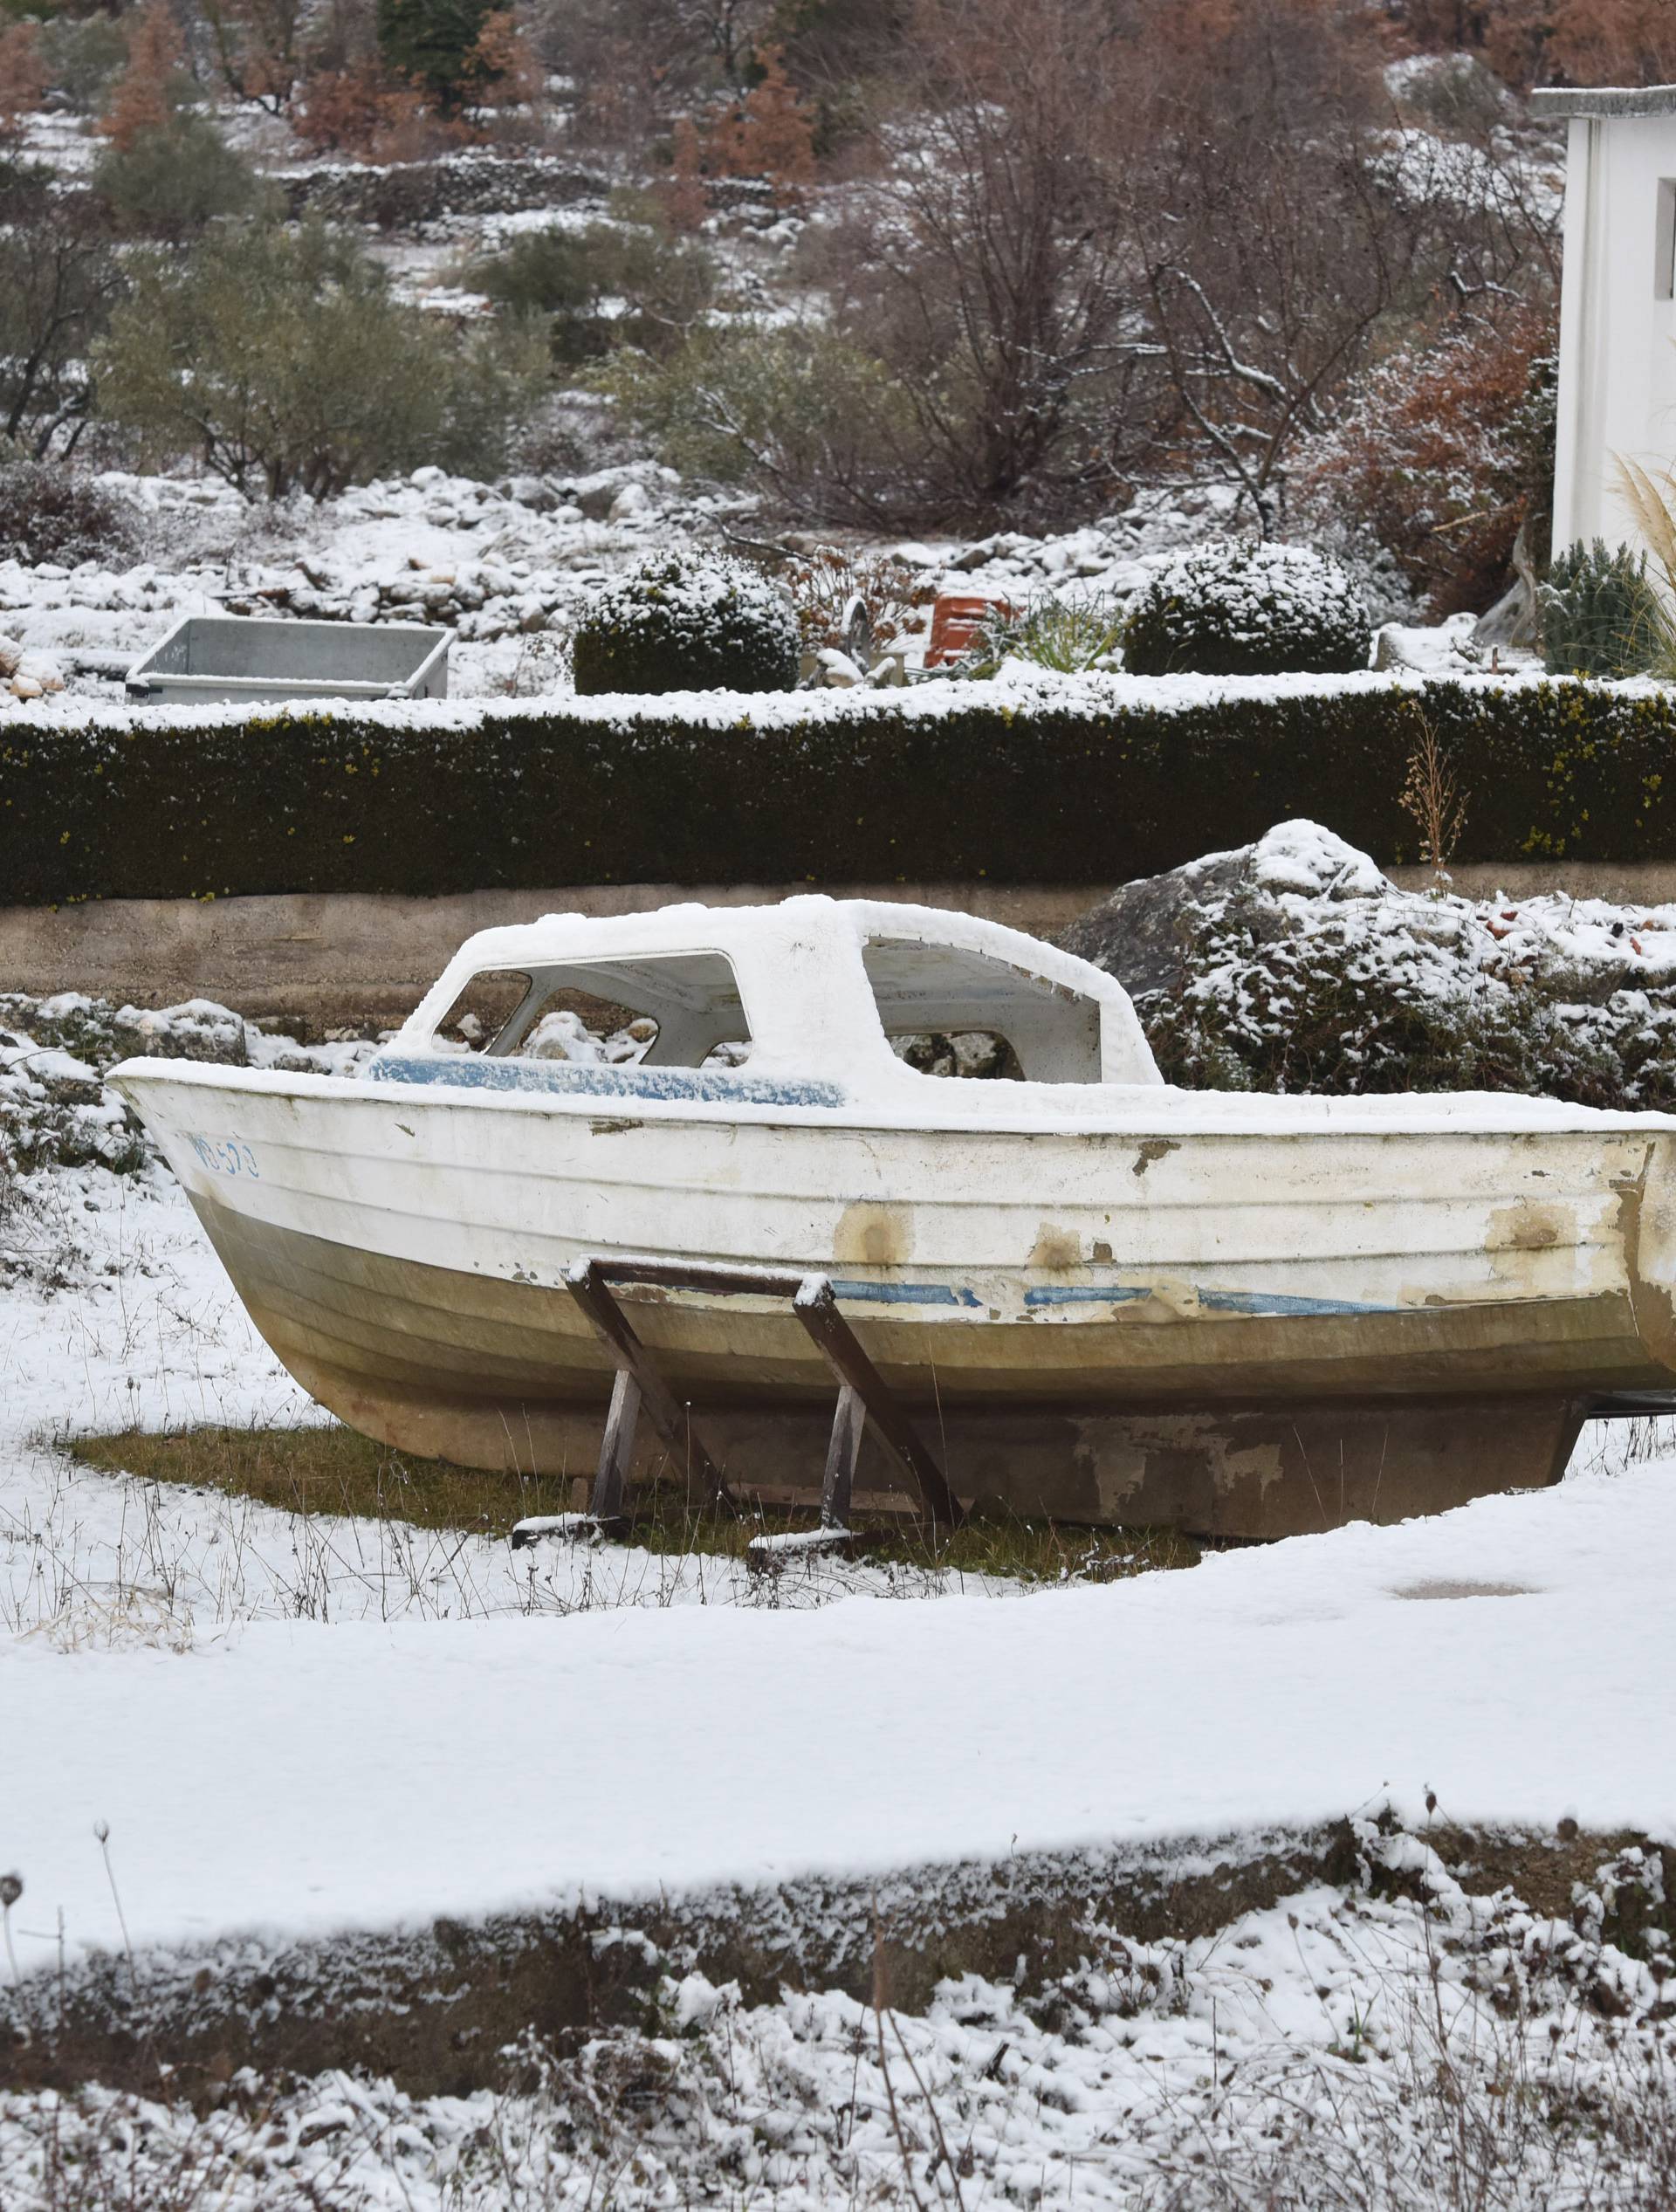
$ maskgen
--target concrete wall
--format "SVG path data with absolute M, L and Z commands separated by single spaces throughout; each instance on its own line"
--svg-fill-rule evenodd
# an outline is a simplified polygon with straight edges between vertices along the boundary
M 1676 113 L 1573 114 L 1569 125 L 1554 528 L 1556 549 L 1599 536 L 1610 542 L 1642 543 L 1613 484 L 1617 457 L 1631 457 L 1658 474 L 1676 460 L 1676 303 L 1672 296 L 1676 247 Z
M 487 891 L 429 900 L 380 895 L 283 896 L 200 901 L 108 901 L 53 908 L 0 907 L 0 988 L 38 995 L 73 989 L 120 1002 L 159 1006 L 196 996 L 216 1000 L 251 1017 L 283 1016 L 313 1031 L 370 1021 L 393 1023 L 408 1013 L 464 939 L 476 930 L 560 910 L 611 914 L 689 900 L 726 905 L 775 902 L 809 886 L 781 884 L 684 887 L 667 884 L 570 888 L 546 892 Z M 1065 888 L 934 883 L 835 887 L 849 895 L 962 909 L 1052 939 L 1110 890 L 1107 883 Z M 1453 873 L 1454 888 L 1464 895 L 1524 896 L 1555 890 L 1649 905 L 1676 901 L 1676 864 L 1561 865 L 1461 865 Z M 1405 887 L 1424 887 L 1430 871 L 1412 868 L 1391 872 Z

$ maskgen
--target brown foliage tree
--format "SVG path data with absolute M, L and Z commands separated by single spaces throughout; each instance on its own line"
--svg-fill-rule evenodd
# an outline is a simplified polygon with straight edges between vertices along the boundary
M 1676 12 L 1666 0 L 1402 0 L 1394 13 L 1400 28 L 1421 50 L 1477 52 L 1499 75 L 1521 89 L 1535 83 L 1552 81 L 1585 86 L 1652 84 L 1676 79 Z
M 0 146 L 16 142 L 24 118 L 39 107 L 46 88 L 40 52 L 38 25 L 25 20 L 0 30 Z
M 100 127 L 120 151 L 128 153 L 142 133 L 165 127 L 180 106 L 185 57 L 184 40 L 167 0 L 148 0 L 127 19 L 128 63 L 114 88 Z
M 668 211 L 677 227 L 693 228 L 707 209 L 703 181 L 718 176 L 766 180 L 780 206 L 798 205 L 815 176 L 814 114 L 786 75 L 783 49 L 773 46 L 763 51 L 761 78 L 749 91 L 703 119 L 679 118 L 674 128 L 671 180 L 664 193 Z
M 1515 538 L 1523 524 L 1544 533 L 1551 494 L 1553 316 L 1538 306 L 1512 301 L 1493 322 L 1476 316 L 1399 344 L 1370 368 L 1329 428 L 1303 448 L 1299 463 L 1300 501 L 1313 516 L 1359 528 L 1394 554 L 1406 577 L 1433 615 L 1487 607 L 1505 581 Z
M 321 151 L 344 154 L 354 160 L 383 163 L 424 159 L 458 139 L 458 130 L 443 123 L 416 87 L 390 74 L 370 55 L 341 69 L 319 72 L 305 79 L 291 118 L 292 128 L 306 143 Z

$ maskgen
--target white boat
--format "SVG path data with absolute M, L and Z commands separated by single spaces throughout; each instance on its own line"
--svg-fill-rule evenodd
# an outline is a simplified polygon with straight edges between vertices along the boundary
M 347 1423 L 396 1447 L 489 1470 L 591 1473 L 614 1370 L 565 1284 L 587 1255 L 822 1273 L 864 1349 L 944 1462 L 957 1495 L 1075 1521 L 1260 1536 L 1439 1508 L 1489 1489 L 1556 1480 L 1585 1418 L 1676 1405 L 1676 1119 L 1474 1094 L 1331 1099 L 1186 1092 L 1163 1084 L 1125 992 L 1102 971 L 1015 931 L 957 913 L 810 896 L 755 910 L 683 905 L 607 919 L 564 914 L 472 937 L 392 1042 L 353 1079 L 134 1059 L 111 1077 L 162 1148 L 262 1334 L 303 1386 Z M 776 1502 L 817 1494 L 833 1378 L 784 1298 L 646 1286 L 622 1294 L 635 1327 L 737 1486 Z M 1005 1040 L 1010 1076 L 947 1081 L 892 1049 L 903 1037 Z M 868 1447 L 860 1501 L 896 1491 L 890 1461 Z

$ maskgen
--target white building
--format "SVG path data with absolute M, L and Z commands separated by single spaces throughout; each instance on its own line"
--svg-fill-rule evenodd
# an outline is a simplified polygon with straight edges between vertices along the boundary
M 1610 543 L 1640 544 L 1639 535 L 1614 483 L 1618 457 L 1633 459 L 1659 476 L 1676 464 L 1676 85 L 1640 89 L 1537 90 L 1531 98 L 1539 116 L 1569 119 L 1553 539 L 1556 550 L 1599 536 Z

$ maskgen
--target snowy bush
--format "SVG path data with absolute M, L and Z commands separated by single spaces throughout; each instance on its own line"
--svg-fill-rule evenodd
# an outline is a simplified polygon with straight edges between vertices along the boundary
M 0 559 L 14 559 L 30 567 L 50 562 L 71 566 L 90 560 L 132 557 L 135 538 L 135 514 L 131 504 L 106 491 L 89 477 L 61 464 L 22 457 L 7 458 L 0 444 Z
M 1468 805 L 1455 862 L 1645 862 L 1676 858 L 1676 690 L 1485 676 L 1175 684 L 1014 671 L 990 684 L 932 682 L 896 689 L 351 704 L 134 710 L 72 699 L 7 709 L 0 764 L 0 880 L 10 904 L 338 890 L 437 896 L 484 885 L 549 891 L 556 880 L 698 883 L 972 881 L 1037 885 L 1127 882 L 1259 835 L 1277 815 L 1311 814 L 1393 865 L 1420 856 L 1402 797 L 1423 714 Z
M 1271 543 L 1228 539 L 1212 541 L 1183 553 L 1142 588 L 1133 602 L 1124 635 L 1124 663 L 1132 673 L 1156 676 L 1183 672 L 1233 675 L 1350 671 L 1368 665 L 1372 636 L 1367 611 L 1349 578 L 1337 564 L 1307 548 Z
M 758 571 L 738 560 L 710 554 L 676 553 L 658 558 L 603 587 L 580 620 L 573 648 L 577 692 L 649 694 L 715 689 L 760 691 L 788 690 L 797 682 L 800 656 L 799 623 L 788 596 Z

